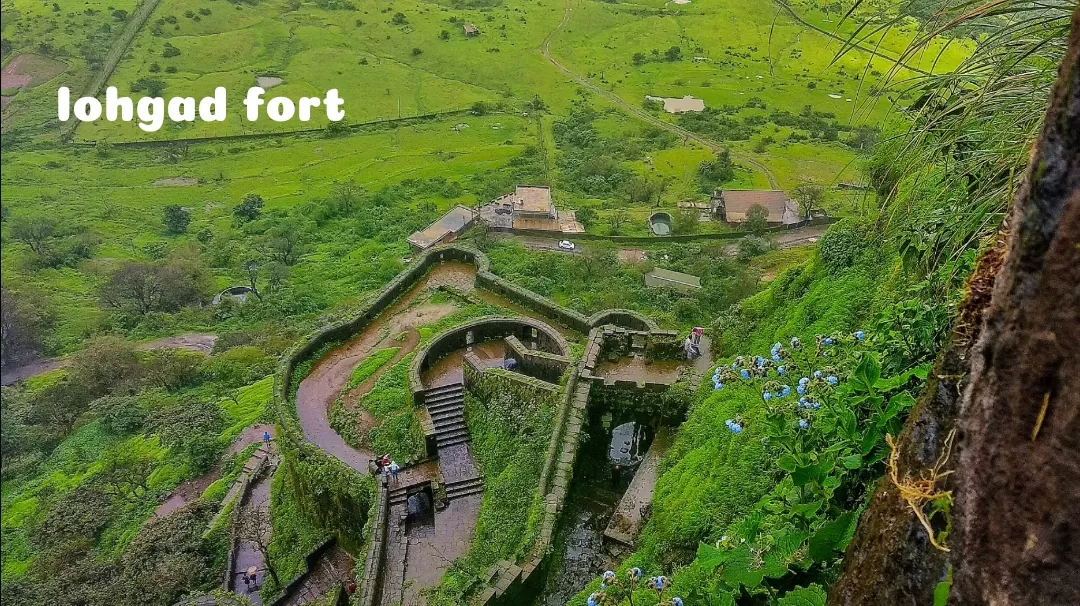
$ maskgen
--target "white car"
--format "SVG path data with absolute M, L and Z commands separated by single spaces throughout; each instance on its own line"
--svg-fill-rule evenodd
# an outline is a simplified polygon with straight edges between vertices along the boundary
M 561 249 L 571 251 L 575 250 L 575 244 L 572 242 L 567 240 L 559 241 L 558 246 Z

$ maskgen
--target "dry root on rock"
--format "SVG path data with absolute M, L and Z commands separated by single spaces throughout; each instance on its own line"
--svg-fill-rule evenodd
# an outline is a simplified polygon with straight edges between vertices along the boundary
M 948 476 L 952 471 L 942 471 L 950 456 L 955 434 L 953 429 L 946 438 L 943 452 L 929 472 L 918 479 L 913 479 L 906 475 L 902 478 L 899 477 L 898 462 L 899 451 L 891 435 L 885 436 L 891 451 L 887 464 L 887 469 L 890 480 L 898 490 L 901 498 L 913 512 L 928 534 L 928 538 L 933 547 L 944 552 L 949 552 L 948 547 L 938 542 L 928 518 L 923 509 L 925 503 L 945 499 L 951 501 L 952 495 L 951 491 L 940 491 L 936 488 L 939 481 Z

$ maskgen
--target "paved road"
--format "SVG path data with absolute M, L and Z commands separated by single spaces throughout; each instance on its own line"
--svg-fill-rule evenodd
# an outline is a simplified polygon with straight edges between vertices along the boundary
M 585 77 L 572 71 L 553 57 L 550 51 L 550 44 L 555 34 L 569 22 L 573 8 L 571 0 L 566 0 L 563 18 L 545 38 L 541 47 L 542 54 L 550 63 L 564 74 L 582 86 L 601 96 L 626 113 L 647 123 L 699 144 L 715 152 L 725 149 L 723 145 L 677 125 L 664 121 L 625 101 L 617 95 L 594 84 Z M 769 168 L 753 158 L 730 149 L 733 157 L 742 162 L 765 174 L 772 189 L 780 189 L 779 181 Z
M 779 249 L 791 248 L 813 243 L 824 234 L 829 225 L 817 225 L 781 232 L 773 238 Z M 497 238 L 502 239 L 513 240 L 523 245 L 526 249 L 545 252 L 559 252 L 577 254 L 583 252 L 582 246 L 578 246 L 572 251 L 565 250 L 558 247 L 558 243 L 561 238 L 546 238 L 539 236 L 512 234 L 499 234 Z M 736 255 L 738 251 L 738 241 L 734 240 L 724 248 L 725 252 L 732 256 Z M 632 247 L 625 248 L 622 250 L 636 250 L 643 246 L 639 244 Z M 656 244 L 661 245 L 665 243 L 662 238 L 656 238 Z M 586 244 L 592 240 L 581 242 Z

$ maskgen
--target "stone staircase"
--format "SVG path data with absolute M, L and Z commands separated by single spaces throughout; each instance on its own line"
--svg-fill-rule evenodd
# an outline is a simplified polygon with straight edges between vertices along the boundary
M 470 441 L 464 418 L 464 384 L 458 383 L 427 389 L 424 393 L 424 401 L 434 426 L 437 446 L 439 449 Z
M 475 494 L 483 493 L 484 485 L 482 477 L 473 477 L 450 482 L 447 482 L 445 487 L 447 500 L 449 501 Z

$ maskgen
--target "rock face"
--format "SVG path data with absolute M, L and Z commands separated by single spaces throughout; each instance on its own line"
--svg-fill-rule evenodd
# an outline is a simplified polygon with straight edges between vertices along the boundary
M 971 380 L 964 394 L 960 415 L 953 527 L 955 549 L 952 555 L 954 582 L 949 604 L 1080 604 L 1080 514 L 1080 362 L 1080 6 L 1073 12 L 1071 37 L 1024 186 L 1014 202 L 1010 248 L 998 276 L 982 333 L 973 350 Z
M 970 281 L 968 297 L 954 331 L 898 443 L 898 475 L 918 476 L 931 469 L 947 449 L 947 436 L 956 428 L 956 444 L 946 469 L 956 469 L 937 489 L 954 492 L 948 554 L 931 546 L 925 531 L 887 477 L 876 489 L 845 556 L 843 570 L 829 595 L 829 604 L 932 605 L 935 586 L 947 578 L 951 564 L 953 580 L 949 605 L 1080 604 L 1080 516 L 1076 515 L 1080 494 L 1080 327 L 1080 11 L 1072 18 L 1072 34 L 1025 183 L 1014 202 L 1007 251 L 1002 259 L 1001 246 L 985 255 Z M 943 516 L 937 516 L 935 531 L 946 530 Z

